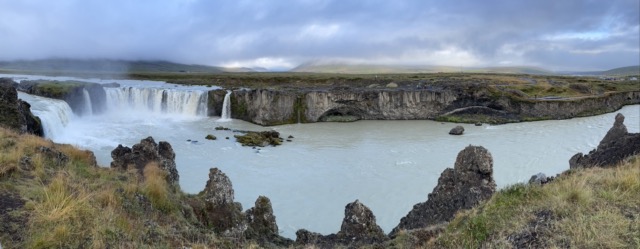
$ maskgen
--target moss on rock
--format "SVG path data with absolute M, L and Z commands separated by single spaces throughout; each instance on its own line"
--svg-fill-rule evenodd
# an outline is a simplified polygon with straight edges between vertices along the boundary
M 282 144 L 283 140 L 280 135 L 277 131 L 270 131 L 254 132 L 250 131 L 243 135 L 235 135 L 236 141 L 240 143 L 244 146 L 255 146 L 264 147 L 270 145 L 277 146 Z

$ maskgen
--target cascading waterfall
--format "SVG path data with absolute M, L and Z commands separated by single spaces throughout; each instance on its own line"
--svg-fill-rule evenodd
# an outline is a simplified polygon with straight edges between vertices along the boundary
M 177 114 L 191 116 L 207 116 L 207 92 L 199 90 L 178 90 L 170 89 L 148 88 L 122 87 L 120 88 L 105 88 L 107 99 L 107 106 L 110 111 L 117 110 L 117 111 L 128 110 L 143 112 Z
M 223 106 L 222 110 L 221 117 L 218 121 L 230 121 L 231 119 L 231 108 L 230 99 L 232 91 L 227 91 L 227 93 L 225 95 L 223 102 Z
M 88 91 L 84 88 L 83 89 L 83 97 L 84 107 L 82 115 L 93 115 L 93 112 L 91 99 Z
M 31 110 L 34 115 L 40 118 L 44 131 L 45 138 L 53 138 L 62 133 L 74 115 L 72 110 L 66 101 L 36 96 L 28 94 L 22 92 L 18 92 L 18 97 L 31 105 Z

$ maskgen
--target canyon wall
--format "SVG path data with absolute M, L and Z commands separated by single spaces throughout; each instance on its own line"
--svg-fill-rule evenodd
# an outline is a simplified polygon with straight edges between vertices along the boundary
M 328 121 L 383 120 L 440 120 L 444 121 L 502 123 L 552 119 L 563 119 L 601 114 L 614 111 L 625 105 L 640 104 L 640 91 L 611 93 L 596 96 L 561 99 L 529 99 L 520 97 L 479 84 L 468 84 L 420 89 L 360 89 L 354 88 L 278 90 L 269 89 L 243 90 L 234 90 L 231 96 L 231 117 L 262 125 L 275 125 L 295 123 L 307 123 Z M 217 110 L 221 109 L 220 92 L 210 91 L 210 98 L 218 101 L 209 101 L 209 109 Z M 213 98 L 214 94 L 219 97 Z

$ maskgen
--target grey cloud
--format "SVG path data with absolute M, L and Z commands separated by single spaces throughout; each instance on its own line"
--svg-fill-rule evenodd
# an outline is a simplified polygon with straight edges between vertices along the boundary
M 459 1 L 354 1 L 311 0 L 297 1 L 230 1 L 181 0 L 175 1 L 129 1 L 125 0 L 103 1 L 94 0 L 26 1 L 0 1 L 0 60 L 57 57 L 134 59 L 161 59 L 187 63 L 218 65 L 233 62 L 247 63 L 262 58 L 276 58 L 289 64 L 301 63 L 309 60 L 333 58 L 372 62 L 383 58 L 386 63 L 421 63 L 421 58 L 407 59 L 407 55 L 425 56 L 453 50 L 470 55 L 478 66 L 492 66 L 505 61 L 517 62 L 521 65 L 542 65 L 552 69 L 603 69 L 640 63 L 639 26 L 640 7 L 637 0 L 591 1 L 572 0 L 562 1 L 545 0 L 533 1 L 490 0 L 486 1 L 465 0 Z M 593 40 L 579 38 L 598 31 L 605 36 Z M 577 36 L 553 40 L 548 37 L 560 37 L 566 34 Z M 422 60 L 431 63 L 441 58 L 433 57 Z M 505 51 L 505 47 L 522 51 Z M 590 51 L 593 53 L 579 53 L 575 51 Z

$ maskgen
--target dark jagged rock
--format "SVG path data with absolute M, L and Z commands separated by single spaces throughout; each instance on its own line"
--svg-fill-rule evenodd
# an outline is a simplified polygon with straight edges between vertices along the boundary
M 205 139 L 210 140 L 216 140 L 217 138 L 217 137 L 211 134 L 208 134 L 205 138 Z
M 464 131 L 464 128 L 461 126 L 457 126 L 453 128 L 452 128 L 449 133 L 451 135 L 462 135 Z
M 201 194 L 203 195 L 205 201 L 212 203 L 216 205 L 233 204 L 234 198 L 234 191 L 230 179 L 221 171 L 217 168 L 211 168 L 209 174 L 209 179 L 206 183 L 205 188 Z
M 267 239 L 278 236 L 278 227 L 276 223 L 276 218 L 273 211 L 270 199 L 264 196 L 259 196 L 255 203 L 255 206 L 247 210 L 245 215 L 247 220 L 248 226 L 247 231 L 244 233 L 250 238 L 263 239 Z
M 346 205 L 345 210 L 345 216 L 342 223 L 340 231 L 336 234 L 331 234 L 326 236 L 316 233 L 301 229 L 296 232 L 296 244 L 301 245 L 314 245 L 323 248 L 334 248 L 338 246 L 356 247 L 366 245 L 380 244 L 388 239 L 381 228 L 376 224 L 376 219 L 371 210 L 357 200 Z
M 190 204 L 193 208 L 196 215 L 201 222 L 208 227 L 212 228 L 217 233 L 226 236 L 239 238 L 244 231 L 246 230 L 247 226 L 240 203 L 234 203 L 234 192 L 231 181 L 223 172 L 216 168 L 211 168 L 209 174 L 209 178 L 203 191 L 200 192 L 199 199 L 193 200 Z
M 626 127 L 624 124 L 625 116 L 620 113 L 619 113 L 615 116 L 615 120 L 612 128 L 610 128 L 605 136 L 600 142 L 597 148 L 601 149 L 605 148 L 608 144 L 624 137 L 628 132 Z
M 31 106 L 26 102 L 18 99 L 17 91 L 15 87 L 16 83 L 12 80 L 8 78 L 0 78 L 0 124 L 21 133 L 29 133 L 40 136 L 44 136 L 44 131 L 40 119 L 32 114 L 30 108 Z
M 358 243 L 369 244 L 385 241 L 387 237 L 381 228 L 376 223 L 376 219 L 371 210 L 360 202 L 357 199 L 356 201 L 348 204 L 345 208 L 345 216 L 341 226 L 341 230 L 337 233 L 337 237 L 343 241 L 360 242 Z
M 480 146 L 468 146 L 458 154 L 455 164 L 453 169 L 449 168 L 445 169 L 438 180 L 438 184 L 428 196 L 428 201 L 414 205 L 413 209 L 406 216 L 402 218 L 399 225 L 392 230 L 391 235 L 393 236 L 401 230 L 406 230 L 424 228 L 446 222 L 450 221 L 454 216 L 457 211 L 471 208 L 483 201 L 488 199 L 492 196 L 496 189 L 496 185 L 493 177 L 493 162 L 491 154 L 484 148 Z
M 209 179 L 206 184 L 205 189 L 195 197 L 188 200 L 189 205 L 191 206 L 196 217 L 203 225 L 213 229 L 216 233 L 225 237 L 229 237 L 239 239 L 250 239 L 259 241 L 262 245 L 272 245 L 285 247 L 291 244 L 291 240 L 279 236 L 275 217 L 270 200 L 267 197 L 261 196 L 255 201 L 255 206 L 243 213 L 241 204 L 234 201 L 234 192 L 231 181 L 223 172 L 216 168 L 211 168 L 209 174 Z
M 152 162 L 157 162 L 159 167 L 167 173 L 167 182 L 175 186 L 178 184 L 179 178 L 175 162 L 175 154 L 170 144 L 167 142 L 162 141 L 157 144 L 151 136 L 142 140 L 130 148 L 120 145 L 111 152 L 113 160 L 111 163 L 111 168 L 117 168 L 125 170 L 129 169 L 132 167 L 138 170 L 141 175 L 146 165 Z
M 321 243 L 323 238 L 323 235 L 319 233 L 309 231 L 305 229 L 301 229 L 297 231 L 296 232 L 296 244 L 301 245 L 317 245 Z
M 580 153 L 576 154 L 569 160 L 570 168 L 573 169 L 578 168 L 601 167 L 613 167 L 627 158 L 631 156 L 640 154 L 640 133 L 628 133 L 625 125 L 624 124 L 624 116 L 617 113 L 613 127 L 609 130 L 596 149 L 591 151 L 586 155 Z

